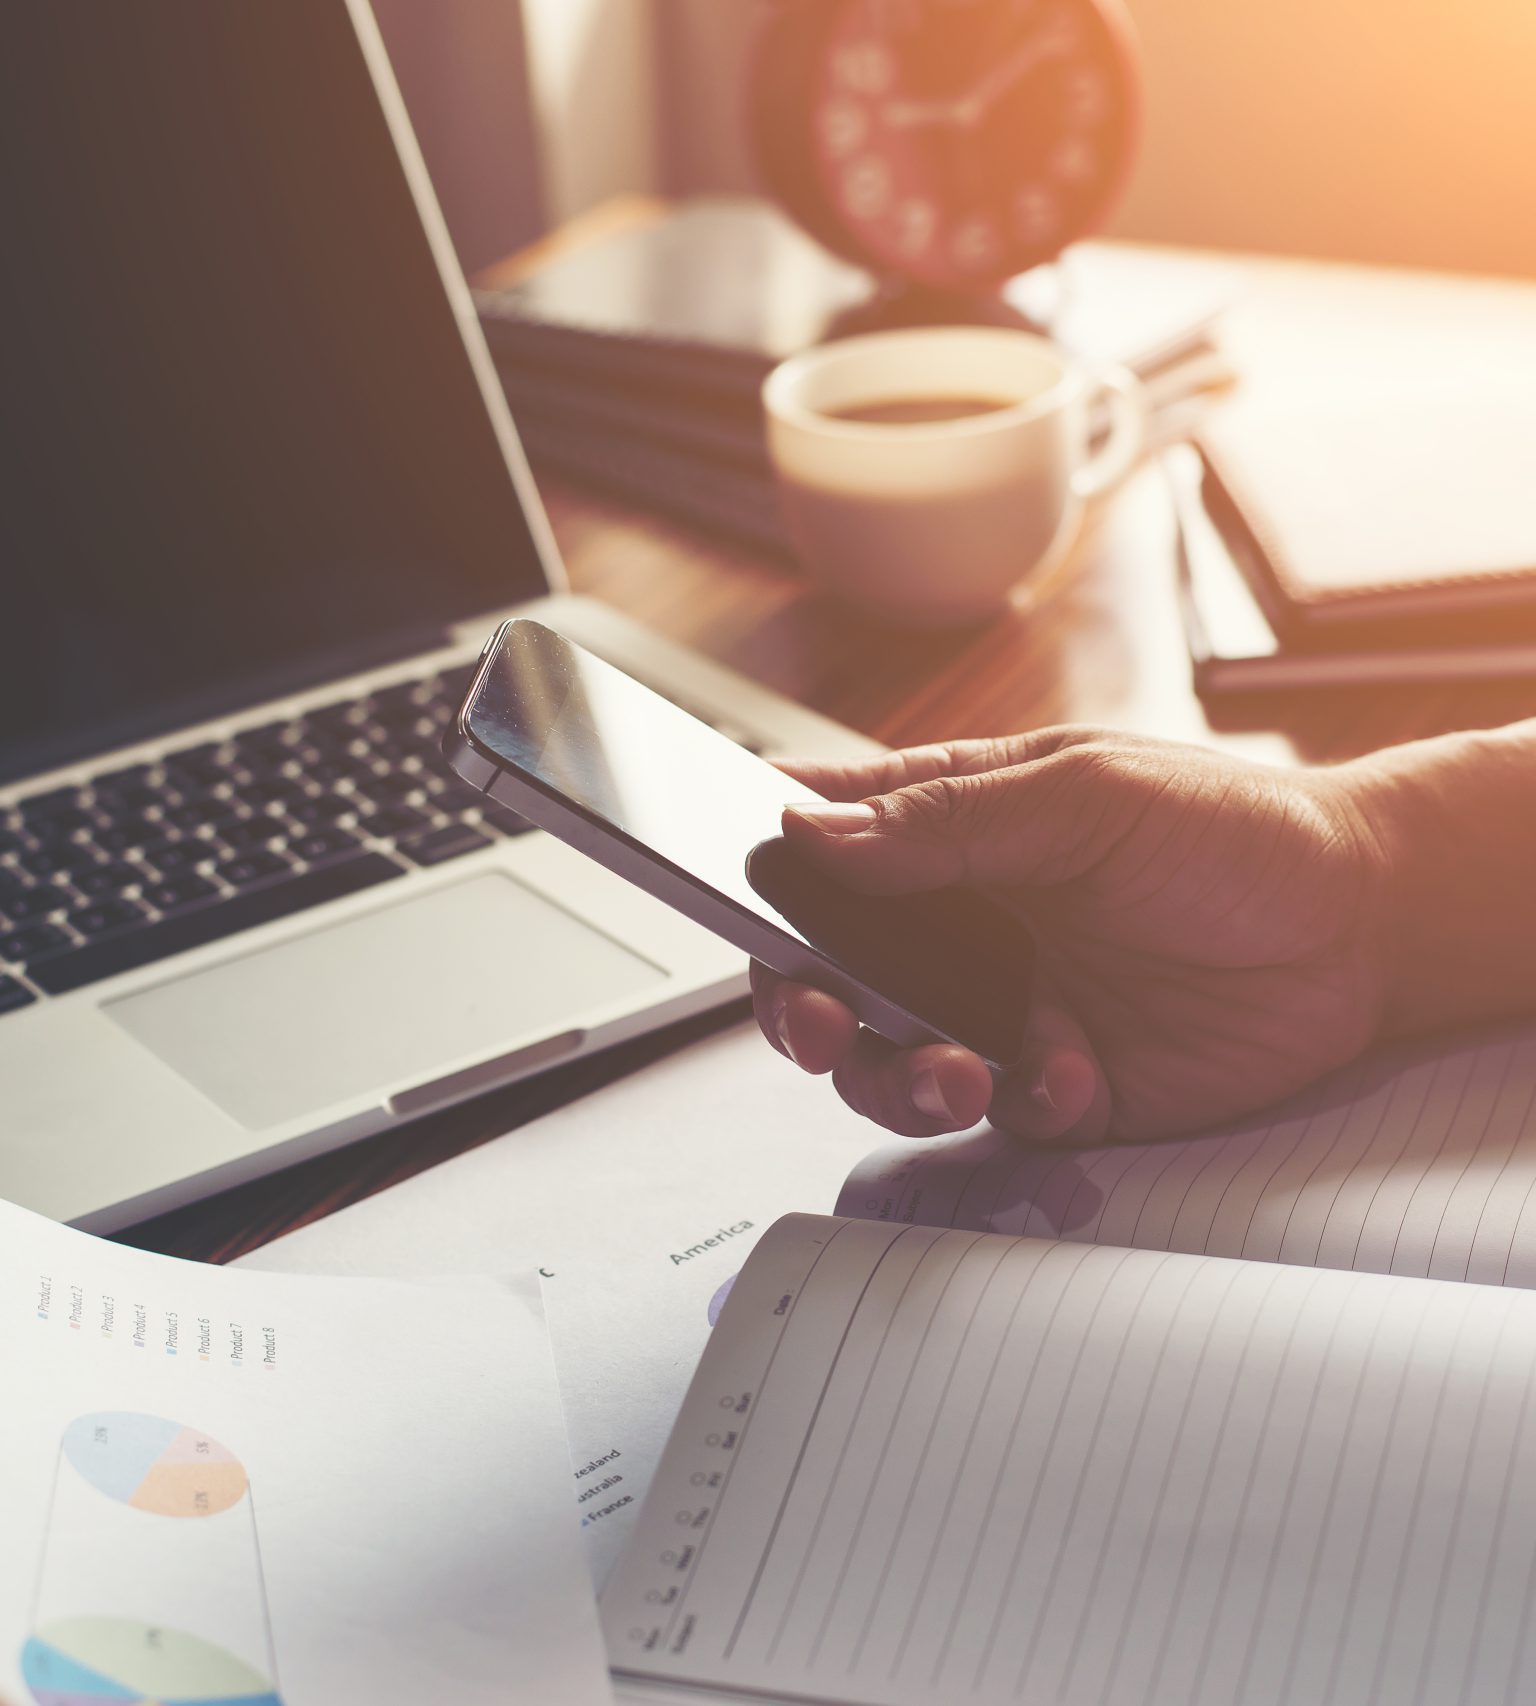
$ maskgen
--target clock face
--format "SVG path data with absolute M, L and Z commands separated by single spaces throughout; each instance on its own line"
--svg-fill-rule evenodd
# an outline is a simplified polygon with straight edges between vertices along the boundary
M 1102 216 L 1117 189 L 1129 158 L 1134 111 L 1134 68 L 1122 29 L 1094 0 L 834 0 L 814 101 L 816 161 L 826 197 L 862 251 L 896 271 L 938 286 L 985 288 L 1051 256 Z

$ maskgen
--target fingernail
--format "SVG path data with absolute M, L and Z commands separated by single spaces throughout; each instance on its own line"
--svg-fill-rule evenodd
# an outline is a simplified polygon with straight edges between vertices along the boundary
M 800 1065 L 790 1033 L 787 1004 L 781 1001 L 774 1006 L 772 1015 L 775 1032 L 786 1053 L 794 1064 Z
M 864 803 L 820 802 L 813 804 L 796 804 L 786 808 L 822 833 L 836 836 L 857 834 L 873 825 L 878 815 L 874 807 Z
M 926 1069 L 912 1079 L 909 1090 L 910 1099 L 917 1110 L 928 1118 L 952 1123 L 956 1117 L 950 1107 L 934 1070 Z

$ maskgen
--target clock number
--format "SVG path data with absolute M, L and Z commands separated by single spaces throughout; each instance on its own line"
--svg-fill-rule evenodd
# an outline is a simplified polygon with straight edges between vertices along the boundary
M 850 213 L 861 221 L 875 218 L 885 211 L 890 199 L 890 173 L 884 162 L 874 156 L 866 156 L 852 163 L 842 177 L 842 191 L 844 203 Z
M 1051 170 L 1056 177 L 1066 183 L 1082 183 L 1093 177 L 1096 166 L 1096 158 L 1092 146 L 1082 137 L 1069 137 L 1057 144 L 1050 157 Z
M 917 198 L 910 198 L 902 202 L 898 210 L 898 238 L 902 251 L 909 256 L 918 256 L 927 252 L 933 240 L 937 224 L 936 208 L 932 202 Z
M 1014 206 L 1014 224 L 1021 240 L 1028 245 L 1045 245 L 1052 241 L 1058 229 L 1058 211 L 1054 197 L 1046 190 L 1037 186 L 1022 191 L 1016 196 Z
M 990 222 L 984 218 L 976 217 L 963 221 L 955 230 L 950 241 L 951 255 L 956 264 L 967 271 L 979 271 L 994 264 L 999 255 L 999 244 L 997 234 Z
M 833 57 L 832 66 L 834 78 L 841 87 L 851 93 L 863 95 L 878 95 L 884 93 L 891 84 L 894 72 L 890 51 L 878 41 L 870 40 L 850 44 L 839 49 Z
M 820 118 L 823 140 L 828 154 L 836 158 L 842 158 L 852 153 L 864 143 L 868 132 L 868 117 L 865 109 L 857 101 L 835 96 L 822 107 Z
M 1107 93 L 1102 76 L 1093 68 L 1085 66 L 1073 70 L 1065 81 L 1065 108 L 1068 119 L 1078 125 L 1089 126 L 1097 124 L 1105 117 L 1108 106 Z

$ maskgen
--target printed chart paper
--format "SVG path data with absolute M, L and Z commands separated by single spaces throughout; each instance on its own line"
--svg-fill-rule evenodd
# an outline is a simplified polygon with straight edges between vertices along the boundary
M 612 1699 L 579 1539 L 565 1491 L 569 1462 L 536 1282 L 416 1285 L 239 1273 L 125 1250 L 0 1203 L 0 1701 L 6 1706 L 221 1706 L 417 1706 L 427 1700 L 591 1706 Z
M 503 1271 L 510 1265 L 539 1266 L 570 1439 L 577 1505 L 599 1584 L 621 1548 L 719 1307 L 759 1235 L 785 1212 L 830 1207 L 849 1168 L 869 1149 L 875 1129 L 842 1106 L 825 1081 L 809 1079 L 771 1051 L 752 1026 L 706 1041 L 534 1123 L 257 1251 L 239 1266 L 400 1275 Z

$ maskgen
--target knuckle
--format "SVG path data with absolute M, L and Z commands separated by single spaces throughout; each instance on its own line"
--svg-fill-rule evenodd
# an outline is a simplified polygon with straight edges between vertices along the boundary
M 978 797 L 985 792 L 977 777 L 944 775 L 904 790 L 895 800 L 890 814 L 902 829 L 928 836 L 942 836 L 974 814 Z

